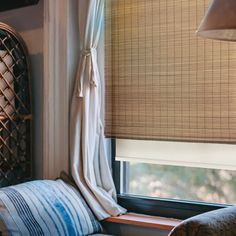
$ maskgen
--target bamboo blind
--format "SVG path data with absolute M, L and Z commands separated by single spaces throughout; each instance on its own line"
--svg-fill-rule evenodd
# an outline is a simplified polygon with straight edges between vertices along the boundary
M 111 137 L 136 139 L 169 140 L 210 142 L 228 142 L 232 143 L 236 141 L 236 44 L 232 43 L 208 40 L 204 40 L 196 36 L 195 32 L 210 1 L 207 0 L 107 0 L 105 26 L 105 64 L 106 86 L 106 135 Z

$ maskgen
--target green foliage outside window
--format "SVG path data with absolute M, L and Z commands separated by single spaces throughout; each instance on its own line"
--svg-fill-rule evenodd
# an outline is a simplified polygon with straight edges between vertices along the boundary
M 210 169 L 186 167 L 171 166 L 137 163 L 130 163 L 128 170 L 128 179 L 129 177 L 128 193 L 146 196 L 175 199 L 222 203 L 236 203 L 236 171 Z

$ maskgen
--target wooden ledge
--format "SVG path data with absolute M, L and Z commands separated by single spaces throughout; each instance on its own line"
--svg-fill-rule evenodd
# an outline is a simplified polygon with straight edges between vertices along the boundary
M 110 217 L 103 221 L 105 222 L 109 222 L 123 224 L 138 226 L 148 228 L 155 228 L 165 230 L 171 230 L 181 222 L 180 220 L 169 218 L 165 218 L 161 217 L 151 216 L 140 214 L 130 213 L 129 213 L 116 217 Z

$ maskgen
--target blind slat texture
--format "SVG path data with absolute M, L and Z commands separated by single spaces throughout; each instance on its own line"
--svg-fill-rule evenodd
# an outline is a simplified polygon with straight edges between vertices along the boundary
M 135 139 L 168 140 L 235 143 L 236 139 L 236 43 L 205 40 L 196 36 L 195 32 L 210 2 L 210 0 L 107 0 L 105 26 L 105 65 L 106 87 L 106 135 L 110 137 Z

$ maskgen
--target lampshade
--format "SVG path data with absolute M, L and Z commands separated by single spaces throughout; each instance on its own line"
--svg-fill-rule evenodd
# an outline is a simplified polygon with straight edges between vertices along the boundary
M 236 0 L 213 0 L 210 6 L 197 31 L 197 35 L 207 38 L 220 40 L 231 41 L 236 41 Z

